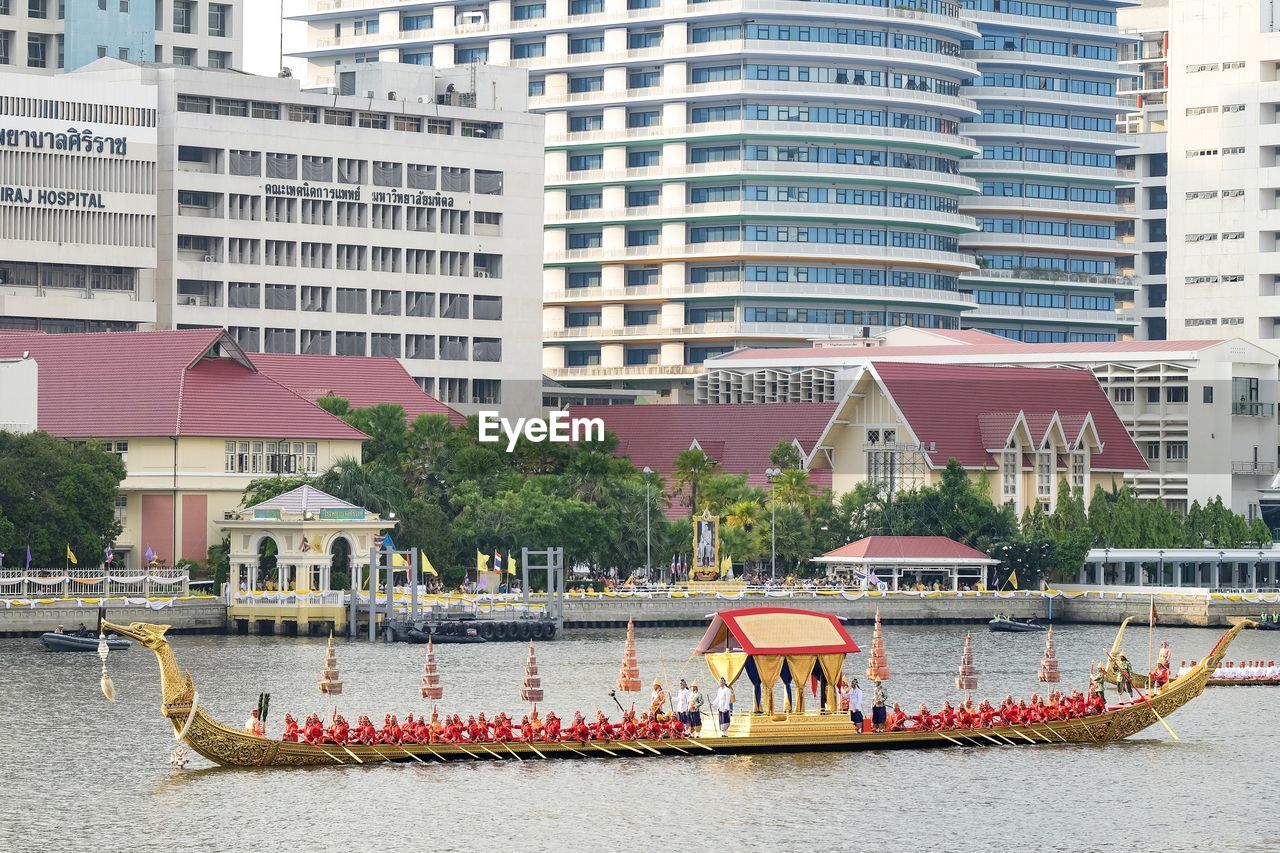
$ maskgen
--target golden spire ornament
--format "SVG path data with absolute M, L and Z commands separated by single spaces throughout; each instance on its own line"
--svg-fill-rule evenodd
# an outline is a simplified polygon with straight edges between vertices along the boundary
M 338 695 L 342 693 L 343 683 L 340 679 L 336 658 L 336 652 L 332 631 L 328 641 L 325 661 L 318 687 L 321 693 L 328 695 Z
M 436 700 L 441 699 L 443 695 L 443 689 L 437 671 L 433 644 L 429 638 L 421 679 L 420 694 L 422 698 Z
M 955 683 L 957 689 L 970 693 L 977 688 L 977 671 L 973 663 L 973 657 L 971 645 L 971 634 L 967 632 L 965 638 L 961 661 Z
M 642 687 L 636 655 L 634 629 L 633 621 L 629 618 L 628 622 L 624 656 L 616 686 L 619 691 L 626 693 L 634 693 L 642 691 Z
M 866 677 L 875 681 L 885 681 L 890 679 L 890 672 L 885 654 L 880 612 L 876 610 L 871 650 L 866 671 Z
M 528 649 L 528 656 L 525 667 L 525 671 L 520 694 L 521 700 L 534 703 L 543 701 L 544 693 L 541 683 L 534 648 L 534 644 L 530 641 Z
M 1038 675 L 1038 681 L 1046 683 L 1058 683 L 1061 679 L 1054 643 L 1052 626 L 1050 626 L 1047 633 L 1046 646 L 1044 655 Z

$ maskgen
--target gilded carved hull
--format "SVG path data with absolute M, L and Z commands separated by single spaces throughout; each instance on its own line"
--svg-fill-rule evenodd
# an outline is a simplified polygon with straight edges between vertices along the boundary
M 1028 745 L 1063 743 L 1107 743 L 1127 738 L 1159 722 L 1202 693 L 1211 674 L 1240 630 L 1253 624 L 1245 622 L 1227 631 L 1204 660 L 1145 702 L 1139 702 L 1085 718 L 1028 725 L 936 732 L 857 733 L 845 714 L 736 715 L 727 735 L 672 739 L 577 743 L 497 743 L 318 746 L 260 738 L 218 723 L 200 708 L 192 679 L 178 667 L 164 632 L 168 627 L 136 622 L 127 627 L 105 623 L 106 628 L 135 639 L 155 652 L 160 666 L 163 698 L 162 713 L 170 720 L 178 737 L 200 755 L 219 765 L 237 767 L 297 767 L 394 762 L 434 763 L 461 760 L 523 760 L 781 752 L 835 751 L 956 746 Z

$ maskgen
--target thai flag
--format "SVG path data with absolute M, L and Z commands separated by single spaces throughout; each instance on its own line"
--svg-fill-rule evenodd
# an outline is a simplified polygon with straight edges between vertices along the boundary
M 111 564 L 114 558 L 113 551 L 111 547 L 107 546 L 104 553 L 104 560 L 105 564 Z
M 503 553 L 499 550 L 495 550 L 494 554 L 493 571 L 498 572 L 503 571 Z
M 673 578 L 677 576 L 680 566 L 679 560 L 677 555 L 673 555 L 671 563 L 671 570 Z

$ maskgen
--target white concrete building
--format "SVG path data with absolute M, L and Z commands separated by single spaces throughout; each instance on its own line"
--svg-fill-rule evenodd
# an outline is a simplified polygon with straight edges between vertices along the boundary
M 542 118 L 526 112 L 525 73 L 515 69 L 454 69 L 438 72 L 410 66 L 359 65 L 343 82 L 358 97 L 300 91 L 300 81 L 167 66 L 141 66 L 108 59 L 55 79 L 16 78 L 50 98 L 0 97 L 0 115 L 13 115 L 0 143 L 0 190 L 23 200 L 0 209 L 0 327 L 70 331 L 226 326 L 246 352 L 396 356 L 423 389 L 465 412 L 498 405 L 530 415 L 541 406 L 540 310 Z M 122 135 L 119 150 L 59 152 L 64 130 L 81 121 L 103 134 Z
M 0 73 L 0 246 L 0 329 L 36 329 L 53 332 L 114 331 L 152 328 L 156 324 L 157 208 L 157 97 L 154 89 L 142 85 L 65 76 L 45 78 Z
M 1178 0 L 1169 6 L 1171 55 L 1168 78 L 1169 126 L 1169 336 L 1199 338 L 1243 338 L 1273 344 L 1280 335 L 1280 209 L 1280 137 L 1277 133 L 1276 114 L 1280 96 L 1280 5 L 1275 0 Z
M 130 61 L 159 62 L 223 69 L 240 67 L 243 56 L 243 0 L 69 0 L 0 0 L 0 69 L 47 75 L 73 70 L 106 56 Z
M 1280 398 L 1280 375 L 1274 353 L 1244 340 L 1148 341 L 1024 345 L 966 331 L 955 335 L 898 329 L 866 346 L 837 346 L 800 349 L 747 350 L 709 361 L 694 383 L 698 403 L 826 402 L 841 399 L 858 372 L 870 361 L 1032 366 L 1064 366 L 1092 370 L 1151 469 L 1129 477 L 1138 497 L 1163 500 L 1170 506 L 1185 510 L 1193 499 L 1203 503 L 1217 496 L 1251 519 L 1259 514 L 1260 492 L 1271 492 L 1277 461 L 1276 401 Z
M 1133 240 L 1133 280 L 1136 287 L 1134 311 L 1137 324 L 1135 338 L 1157 340 L 1168 338 L 1166 311 L 1168 292 L 1166 269 L 1168 260 L 1167 228 L 1169 159 L 1167 145 L 1168 112 L 1166 79 L 1170 48 L 1169 0 L 1144 0 L 1143 5 L 1118 9 L 1120 29 L 1135 40 L 1120 45 L 1121 67 L 1134 76 L 1121 78 L 1120 92 L 1130 99 L 1129 112 L 1121 116 L 1117 125 L 1134 147 L 1120 151 L 1118 161 L 1120 168 L 1133 176 L 1136 183 L 1118 190 L 1118 198 L 1137 218 L 1121 225 L 1121 236 Z
M 39 368 L 35 360 L 26 355 L 16 358 L 0 358 L 0 388 L 4 389 L 0 397 L 0 432 L 25 433 L 36 431 L 38 423 L 38 394 Z
M 309 83 L 332 86 L 340 69 L 375 59 L 448 66 L 482 62 L 528 67 L 532 108 L 547 115 L 544 365 L 547 375 L 564 383 L 634 383 L 678 400 L 705 359 L 744 345 L 802 341 L 812 336 L 870 333 L 895 325 L 957 328 L 974 301 L 958 290 L 958 274 L 975 266 L 958 248 L 957 236 L 974 230 L 973 219 L 958 212 L 959 197 L 976 194 L 975 181 L 959 176 L 959 160 L 978 153 L 973 141 L 959 134 L 959 122 L 979 112 L 959 88 L 977 70 L 959 46 L 977 32 L 950 0 L 872 0 L 840 4 L 763 0 L 493 0 L 453 3 L 345 3 L 311 0 L 297 17 L 307 23 L 306 40 L 288 52 L 307 58 Z
M 1133 211 L 1118 200 L 1117 192 L 1131 183 L 1131 176 L 1118 167 L 1116 153 L 1127 143 L 1116 131 L 1116 116 L 1126 107 L 1115 91 L 1122 73 L 1117 52 L 1131 37 L 1118 33 L 1116 11 L 1133 0 L 1074 0 L 1052 3 L 999 0 L 963 0 L 964 16 L 979 28 L 978 36 L 962 42 L 962 56 L 977 63 L 978 72 L 961 91 L 977 103 L 981 114 L 965 121 L 961 129 L 981 146 L 980 157 L 964 162 L 961 172 L 976 179 L 982 196 L 961 200 L 961 211 L 976 217 L 981 232 L 960 236 L 962 250 L 975 254 L 978 270 L 962 275 L 962 290 L 973 294 L 978 307 L 965 317 L 964 326 L 1027 342 L 1092 342 L 1131 338 L 1136 324 L 1131 269 Z

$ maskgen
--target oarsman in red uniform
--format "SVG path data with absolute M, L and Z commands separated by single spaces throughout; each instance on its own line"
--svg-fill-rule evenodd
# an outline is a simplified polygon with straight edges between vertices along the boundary
M 937 727 L 941 729 L 952 729 L 956 728 L 957 720 L 956 713 L 949 701 L 945 701 L 937 716 Z
M 996 711 L 989 701 L 985 699 L 980 703 L 978 714 L 982 727 L 992 727 L 996 715 Z
M 907 720 L 907 716 L 898 703 L 894 703 L 893 707 L 886 720 L 886 727 L 888 731 L 903 731 Z
M 667 734 L 673 738 L 680 738 L 685 737 L 686 732 L 682 722 L 677 716 L 671 716 L 666 723 Z
M 454 714 L 445 728 L 445 742 L 452 743 L 463 743 L 466 739 L 466 729 L 459 715 Z
M 342 715 L 336 715 L 327 733 L 327 737 L 330 742 L 341 745 L 349 742 L 350 728 L 348 723 Z
M 520 723 L 519 730 L 519 740 L 526 743 L 531 743 L 534 739 L 535 732 L 531 723 L 529 715 L 524 715 Z
M 597 739 L 601 740 L 610 741 L 615 740 L 617 735 L 616 727 L 610 722 L 602 710 L 598 709 L 596 720 L 592 727 L 593 736 Z
M 628 712 L 623 715 L 621 723 L 619 725 L 621 739 L 626 740 L 633 740 L 637 739 L 639 733 L 634 714 L 634 712 Z
M 469 715 L 464 726 L 464 732 L 468 741 L 475 742 L 482 741 L 487 739 L 487 733 L 478 721 L 475 715 Z
M 920 731 L 932 731 L 936 726 L 935 717 L 928 709 L 926 705 L 922 703 L 919 712 L 910 718 L 915 724 L 913 728 Z
M 284 718 L 284 727 L 282 737 L 282 741 L 296 743 L 299 739 L 299 728 L 297 722 L 287 711 Z
M 552 712 L 548 712 L 546 716 L 545 723 L 543 727 L 543 740 L 547 742 L 559 741 L 561 738 L 561 731 L 562 725 L 560 719 Z
M 404 721 L 401 724 L 401 738 L 400 742 L 403 744 L 411 744 L 419 742 L 418 729 L 418 724 L 411 711 L 405 715 Z
M 499 712 L 494 721 L 492 738 L 495 742 L 504 743 L 513 740 L 513 734 L 511 722 L 505 713 Z
M 312 714 L 307 717 L 307 721 L 304 730 L 304 738 L 307 743 L 312 744 L 318 744 L 323 742 L 324 738 L 324 728 L 317 714 Z
M 476 724 L 479 731 L 479 740 L 487 741 L 491 739 L 492 723 L 486 719 L 483 711 L 477 715 Z

